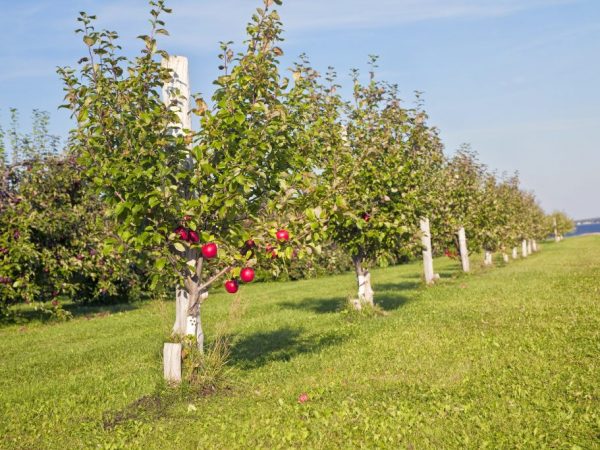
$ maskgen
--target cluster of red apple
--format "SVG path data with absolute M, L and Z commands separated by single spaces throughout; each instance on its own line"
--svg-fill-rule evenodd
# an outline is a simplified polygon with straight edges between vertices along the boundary
M 179 236 L 180 238 L 181 239 L 190 243 L 195 244 L 199 242 L 199 235 L 196 231 L 189 229 L 184 228 L 183 226 L 179 226 L 174 230 L 175 234 Z
M 240 273 L 240 280 L 245 283 L 253 282 L 255 275 L 255 273 L 253 269 L 249 267 L 244 267 Z M 225 288 L 227 292 L 233 294 L 237 292 L 239 288 L 239 284 L 237 279 L 230 279 L 225 282 Z M 287 242 L 290 238 L 288 230 L 281 229 L 276 232 L 276 239 L 280 242 Z M 256 245 L 255 240 L 249 240 L 245 242 L 244 246 L 241 251 L 243 255 L 250 251 L 252 252 Z M 272 259 L 278 258 L 277 252 L 274 246 L 268 243 L 265 248 L 266 252 L 270 254 Z
M 199 242 L 199 235 L 196 231 L 179 226 L 173 231 L 180 239 L 190 243 L 195 244 Z M 217 257 L 218 251 L 217 243 L 210 242 L 202 245 L 201 252 L 203 258 L 209 260 Z M 249 267 L 245 267 L 241 270 L 239 278 L 242 282 L 249 283 L 253 281 L 255 277 L 255 271 Z M 233 294 L 239 290 L 239 283 L 237 279 L 230 279 L 225 282 L 224 286 L 227 292 Z M 288 230 L 281 229 L 276 232 L 276 239 L 280 242 L 287 242 L 290 238 Z M 242 254 L 246 254 L 248 251 L 252 251 L 256 246 L 255 240 L 247 240 L 242 249 Z M 268 244 L 265 251 L 270 254 L 273 259 L 278 257 L 277 252 L 274 246 Z M 185 216 L 183 220 L 187 221 L 191 220 L 191 216 Z

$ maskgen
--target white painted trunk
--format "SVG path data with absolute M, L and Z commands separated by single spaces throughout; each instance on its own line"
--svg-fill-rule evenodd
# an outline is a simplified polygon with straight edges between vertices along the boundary
M 365 305 L 374 306 L 374 292 L 371 283 L 371 275 L 369 271 L 362 267 L 362 262 L 360 258 L 354 256 L 353 261 L 357 278 L 358 290 L 358 298 L 352 301 L 352 303 L 355 309 L 360 310 Z
M 514 247 L 512 250 L 512 258 L 516 260 L 517 258 L 518 260 L 518 251 L 517 247 Z
M 538 251 L 538 247 L 537 242 L 536 240 L 532 240 L 532 248 L 533 252 L 537 252 Z
M 425 218 L 420 221 L 420 225 L 422 236 L 421 238 L 422 242 L 423 251 L 422 252 L 423 256 L 424 276 L 426 284 L 433 284 L 435 279 L 435 275 L 434 271 L 431 241 L 430 226 L 429 219 Z
M 182 348 L 182 343 L 165 343 L 163 349 L 163 357 L 164 379 L 168 382 L 177 384 L 181 382 L 181 370 L 182 360 L 181 356 Z
M 503 259 L 504 263 L 509 263 L 510 259 L 509 260 L 509 255 L 507 253 L 503 253 Z
M 463 272 L 470 272 L 470 263 L 469 259 L 467 243 L 466 234 L 464 227 L 461 227 L 458 232 L 459 244 L 459 249 L 461 261 Z
M 173 328 L 173 334 L 176 335 L 182 336 L 186 334 L 186 328 L 188 311 L 189 305 L 188 296 L 186 290 L 178 287 L 176 290 L 176 317 L 175 322 Z
M 560 242 L 560 237 L 558 233 L 557 226 L 557 222 L 555 217 L 553 220 L 554 232 L 555 243 L 556 242 Z
M 484 264 L 486 266 L 491 266 L 493 263 L 493 256 L 492 252 L 488 251 L 485 251 Z
M 531 255 L 533 252 L 532 240 L 528 240 L 527 243 L 527 249 L 528 255 Z
M 523 258 L 529 257 L 528 256 L 528 249 L 527 240 L 523 240 L 522 243 L 522 254 Z
M 372 306 L 374 303 L 374 292 L 371 285 L 371 274 L 366 270 L 364 270 L 362 275 L 358 275 L 358 296 L 361 304 L 368 304 Z

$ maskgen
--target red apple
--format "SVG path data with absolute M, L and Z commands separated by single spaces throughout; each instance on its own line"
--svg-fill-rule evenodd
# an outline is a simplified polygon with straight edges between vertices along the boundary
M 227 280 L 224 285 L 227 292 L 233 294 L 237 292 L 239 288 L 238 282 L 235 280 Z
M 245 242 L 245 247 L 251 249 L 257 246 L 254 240 L 250 239 Z
M 278 257 L 277 252 L 277 251 L 272 245 L 268 244 L 267 245 L 265 249 L 266 253 L 269 253 L 272 259 L 276 259 Z
M 180 238 L 181 239 L 187 241 L 188 239 L 188 231 L 184 228 L 180 226 L 174 230 L 175 234 L 179 236 Z
M 207 259 L 211 259 L 216 257 L 217 255 L 217 250 L 218 252 L 217 245 L 214 243 L 208 243 L 203 245 L 201 249 L 203 258 Z
M 188 233 L 188 239 L 191 243 L 195 244 L 199 242 L 199 236 L 197 232 L 192 230 L 191 229 Z
M 240 276 L 241 280 L 245 283 L 249 283 L 253 281 L 255 277 L 255 273 L 253 269 L 248 267 L 241 269 Z
M 365 212 L 365 213 L 362 214 L 362 217 L 365 222 L 369 222 L 371 217 L 370 214 Z
M 186 221 L 186 222 L 191 220 L 193 218 L 189 215 L 185 215 L 184 217 L 184 221 Z
M 284 229 L 281 229 L 276 232 L 276 237 L 278 241 L 283 242 L 288 241 L 289 239 L 289 233 L 288 231 Z

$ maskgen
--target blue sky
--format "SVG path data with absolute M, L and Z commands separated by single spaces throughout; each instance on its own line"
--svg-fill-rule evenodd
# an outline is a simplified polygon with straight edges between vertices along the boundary
M 562 209 L 576 218 L 600 216 L 598 197 L 600 183 L 600 0 L 286 0 L 279 9 L 286 29 L 283 64 L 288 67 L 301 52 L 306 52 L 319 70 L 333 64 L 347 86 L 350 68 L 364 68 L 369 54 L 380 54 L 379 76 L 399 85 L 405 99 L 410 100 L 414 90 L 424 91 L 431 122 L 439 127 L 449 155 L 463 142 L 469 142 L 487 165 L 501 172 L 519 170 L 524 187 L 535 191 L 546 210 Z M 65 136 L 72 125 L 66 112 L 56 110 L 62 99 L 62 88 L 54 67 L 74 64 L 85 51 L 80 38 L 74 34 L 78 10 L 98 14 L 99 26 L 117 30 L 121 34 L 126 51 L 133 52 L 139 47 L 134 37 L 147 31 L 147 3 L 141 0 L 0 0 L 2 36 L 0 40 L 0 120 L 6 125 L 8 107 L 18 107 L 25 119 L 35 107 L 51 112 L 53 132 Z M 213 79 L 218 75 L 218 40 L 243 40 L 245 24 L 259 0 L 172 0 L 167 3 L 174 11 L 166 20 L 171 36 L 163 40 L 163 47 L 171 53 L 189 56 L 193 91 L 211 94 Z

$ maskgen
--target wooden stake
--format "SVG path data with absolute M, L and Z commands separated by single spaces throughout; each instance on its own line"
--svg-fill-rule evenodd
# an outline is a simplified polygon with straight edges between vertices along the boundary
M 178 384 L 181 382 L 181 357 L 182 343 L 165 343 L 163 351 L 164 377 L 167 382 Z
M 167 58 L 162 59 L 161 66 L 172 70 L 172 77 L 163 87 L 163 101 L 178 117 L 178 123 L 171 124 L 174 134 L 179 135 L 184 134 L 186 130 L 191 130 L 191 119 L 189 102 L 191 97 L 191 92 L 189 79 L 188 60 L 186 57 L 172 55 Z M 179 286 L 176 290 L 176 317 L 173 329 L 173 334 L 182 336 L 186 335 L 187 318 L 189 305 L 187 292 Z M 185 255 L 187 260 L 191 259 L 191 254 L 188 250 Z

